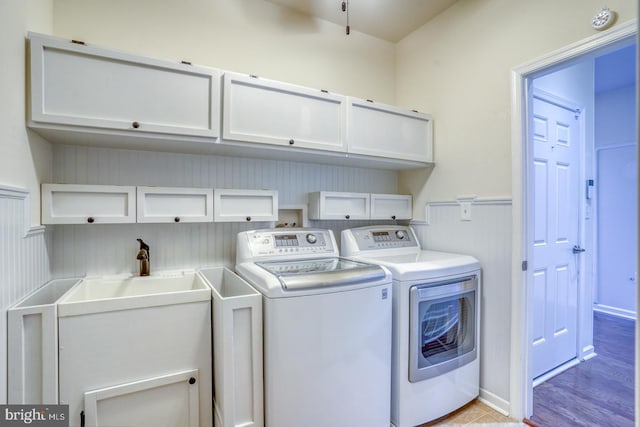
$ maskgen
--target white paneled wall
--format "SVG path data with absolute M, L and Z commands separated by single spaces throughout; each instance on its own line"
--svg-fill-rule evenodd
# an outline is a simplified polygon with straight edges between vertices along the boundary
M 393 193 L 397 192 L 397 173 L 393 171 L 283 161 L 153 152 L 55 145 L 53 181 L 57 183 L 76 184 L 95 184 L 258 189 L 276 189 L 279 193 L 280 206 L 307 204 L 307 192 L 323 190 L 330 191 Z M 141 238 L 150 245 L 151 265 L 152 269 L 167 269 L 222 265 L 233 266 L 235 261 L 235 241 L 237 232 L 249 229 L 274 226 L 270 223 L 211 223 L 205 224 L 61 225 L 53 227 L 53 246 L 52 269 L 55 277 L 63 277 L 136 271 L 137 266 L 135 258 L 137 246 L 136 238 Z M 365 225 L 364 221 L 309 221 L 310 226 L 334 229 L 337 234 L 344 228 Z
M 26 191 L 10 188 L 0 187 L 0 306 L 2 310 L 0 318 L 0 377 L 0 384 L 7 384 L 7 377 L 6 368 L 7 364 L 6 309 L 19 300 L 45 283 L 50 279 L 49 256 L 44 227 L 29 228 L 29 195 Z M 1 387 L 0 392 L 0 402 L 6 403 L 6 387 Z
M 427 223 L 418 223 L 412 224 L 424 248 L 472 255 L 480 261 L 482 268 L 482 290 L 481 303 L 480 376 L 481 398 L 504 412 L 509 412 L 509 388 L 511 301 L 511 201 L 507 199 L 477 199 L 471 202 L 470 211 L 471 221 L 461 220 L 461 205 L 456 201 L 431 203 L 427 205 Z

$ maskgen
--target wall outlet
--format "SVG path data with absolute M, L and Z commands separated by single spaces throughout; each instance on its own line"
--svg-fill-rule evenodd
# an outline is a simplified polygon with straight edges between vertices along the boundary
M 461 211 L 460 212 L 462 221 L 471 221 L 471 202 L 462 202 L 461 201 L 460 206 Z

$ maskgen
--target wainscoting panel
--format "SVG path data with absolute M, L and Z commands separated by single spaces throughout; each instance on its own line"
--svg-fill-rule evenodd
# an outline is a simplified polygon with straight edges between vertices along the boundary
M 6 310 L 20 299 L 38 288 L 50 280 L 49 255 L 44 227 L 30 228 L 29 212 L 29 193 L 20 189 L 0 187 L 0 306 L 2 310 L 0 317 L 0 384 L 7 385 L 7 335 Z M 0 402 L 7 403 L 7 388 L 3 386 L 0 390 Z
M 430 203 L 427 207 L 427 222 L 417 222 L 412 223 L 420 241 L 424 248 L 472 255 L 480 261 L 482 268 L 480 363 L 480 378 L 481 396 L 493 407 L 504 412 L 508 412 L 509 392 L 511 289 L 511 199 L 488 199 L 462 198 L 456 201 Z M 469 202 L 468 209 L 471 220 L 462 220 L 462 206 Z
M 284 161 L 136 151 L 74 146 L 54 145 L 54 182 L 68 184 L 97 184 L 251 189 L 266 189 L 279 190 L 279 206 L 307 204 L 307 193 L 320 190 L 335 191 L 397 193 L 397 172 L 393 171 Z M 57 225 L 53 227 L 53 246 L 52 269 L 55 278 L 100 274 L 133 272 L 137 270 L 137 238 L 141 238 L 150 245 L 151 270 L 193 268 L 205 266 L 235 266 L 236 234 L 243 230 L 272 227 L 273 223 L 249 223 L 152 224 L 96 225 Z M 366 225 L 369 221 L 309 221 L 309 226 L 333 229 L 339 244 L 340 231 L 345 228 Z

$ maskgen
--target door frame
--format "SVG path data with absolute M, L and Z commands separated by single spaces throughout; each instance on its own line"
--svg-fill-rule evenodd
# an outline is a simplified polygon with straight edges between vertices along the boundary
M 533 78 L 551 70 L 566 66 L 581 60 L 595 57 L 625 44 L 635 41 L 637 30 L 637 20 L 633 19 L 602 32 L 567 46 L 512 69 L 511 74 L 511 112 L 512 188 L 513 197 L 512 202 L 512 307 L 511 314 L 510 415 L 518 419 L 531 417 L 533 410 L 533 382 L 529 375 L 530 365 L 529 345 L 530 339 L 530 326 L 529 322 L 531 310 L 530 304 L 526 297 L 530 286 L 528 282 L 528 272 L 522 270 L 522 263 L 528 259 L 528 235 L 529 201 L 527 174 L 528 157 L 527 142 L 528 128 L 527 119 L 529 112 L 528 100 L 530 83 Z

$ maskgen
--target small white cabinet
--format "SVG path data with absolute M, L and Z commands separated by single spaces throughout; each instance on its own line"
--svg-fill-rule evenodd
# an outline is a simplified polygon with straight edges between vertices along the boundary
M 170 223 L 193 222 L 213 222 L 213 189 L 203 188 L 181 188 L 147 187 L 137 186 L 137 223 Z
M 85 130 L 96 129 L 137 133 L 143 135 L 151 133 L 203 137 L 219 137 L 220 96 L 220 72 L 213 69 L 141 57 L 87 45 L 83 43 L 30 33 L 30 90 L 29 125 L 34 128 L 48 128 Z
M 135 186 L 83 185 L 60 184 L 42 184 L 41 192 L 42 210 L 42 224 L 89 224 L 112 223 L 136 223 L 136 211 Z
M 278 219 L 278 192 L 273 190 L 256 190 L 234 189 L 214 189 L 214 222 L 242 222 L 275 221 Z
M 370 219 L 383 220 L 404 220 L 412 218 L 412 195 L 384 194 L 378 194 L 372 193 L 370 196 L 371 210 L 370 215 Z
M 317 220 L 355 219 L 366 220 L 403 220 L 412 218 L 412 196 L 408 195 L 365 193 L 331 192 L 321 191 L 309 193 L 309 218 Z
M 345 136 L 345 97 L 325 91 L 270 80 L 247 75 L 226 72 L 224 76 L 223 109 L 223 122 L 222 131 L 223 139 L 267 144 L 342 152 L 346 151 Z
M 369 219 L 370 215 L 370 197 L 369 193 L 356 193 L 334 192 L 321 191 L 315 192 L 309 194 L 309 219 L 321 219 L 325 220 L 334 219 Z
M 430 115 L 383 104 L 371 101 L 348 97 L 347 105 L 348 125 L 347 137 L 349 153 L 426 163 L 427 164 L 433 162 L 432 151 L 432 119 Z

